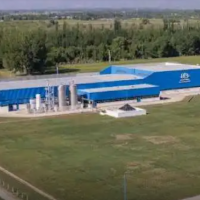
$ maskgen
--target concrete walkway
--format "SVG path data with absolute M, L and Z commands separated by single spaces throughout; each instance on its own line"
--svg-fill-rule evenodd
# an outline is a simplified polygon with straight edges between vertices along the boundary
M 4 189 L 0 187 L 0 198 L 2 198 L 4 200 L 20 200 L 12 194 L 7 191 Z

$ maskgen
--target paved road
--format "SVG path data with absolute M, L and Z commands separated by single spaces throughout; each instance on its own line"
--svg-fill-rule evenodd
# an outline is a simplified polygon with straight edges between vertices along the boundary
M 19 200 L 19 199 L 10 193 L 8 192 L 4 189 L 0 188 L 0 198 L 1 198 L 5 200 Z
M 200 195 L 198 196 L 185 199 L 182 200 L 200 200 Z

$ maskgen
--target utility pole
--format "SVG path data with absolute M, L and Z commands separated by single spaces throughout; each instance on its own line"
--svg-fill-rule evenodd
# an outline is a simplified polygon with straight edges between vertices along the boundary
M 111 63 L 111 52 L 112 51 L 108 50 L 109 63 L 110 65 Z
M 56 66 L 56 71 L 58 77 L 59 71 L 59 67 L 57 63 Z

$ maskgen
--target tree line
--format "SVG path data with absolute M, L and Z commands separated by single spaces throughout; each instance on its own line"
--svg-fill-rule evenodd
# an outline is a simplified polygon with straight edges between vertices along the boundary
M 68 10 L 59 10 L 55 11 L 47 10 L 43 10 L 36 11 L 38 10 L 26 11 L 0 11 L 0 20 L 10 21 L 13 20 L 39 20 L 62 19 L 70 19 L 87 20 L 110 19 L 118 18 L 123 19 L 143 18 L 154 19 L 160 19 L 164 18 L 177 19 L 181 20 L 182 19 L 199 19 L 200 15 L 200 11 L 198 10 L 184 10 L 156 9 L 137 9 L 129 8 L 131 9 L 125 9 L 93 9 L 95 10 L 90 9 Z
M 101 28 L 94 28 L 91 26 L 86 30 L 82 30 L 78 24 L 74 27 L 69 26 L 64 22 L 62 29 L 58 28 L 58 23 L 53 30 L 47 30 L 42 28 L 31 30 L 22 30 L 15 28 L 0 28 L 0 67 L 7 69 L 13 72 L 22 72 L 27 74 L 44 73 L 50 67 L 63 63 L 69 63 L 71 64 L 108 61 L 110 53 L 112 61 L 142 59 L 169 57 L 188 55 L 200 55 L 200 26 L 195 26 L 191 27 L 187 25 L 179 27 L 175 26 L 173 21 L 169 21 L 165 20 L 163 28 L 153 28 L 145 29 L 142 24 L 139 28 L 133 27 L 126 29 L 122 28 L 120 21 L 115 20 L 113 29 L 107 29 L 102 26 Z

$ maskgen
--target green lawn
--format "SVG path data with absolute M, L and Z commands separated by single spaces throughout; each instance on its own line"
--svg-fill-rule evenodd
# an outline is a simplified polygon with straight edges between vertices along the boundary
M 187 197 L 196 195 L 200 193 L 200 161 L 199 157 L 200 153 L 200 98 L 196 97 L 189 103 L 186 101 L 179 103 L 169 105 L 161 106 L 148 107 L 149 115 L 143 117 L 124 119 L 115 119 L 95 114 L 86 114 L 66 116 L 54 117 L 44 119 L 23 121 L 19 122 L 15 121 L 10 122 L 3 119 L 0 125 L 0 164 L 4 166 L 21 177 L 53 195 L 61 200 L 71 199 L 76 200 L 101 200 L 106 199 L 119 200 L 123 199 L 122 180 L 124 172 L 129 171 L 128 179 L 127 183 L 128 187 L 128 200 L 178 200 Z M 16 187 L 17 183 L 0 174 L 4 178 Z M 28 192 L 34 196 L 29 200 L 35 200 L 35 197 L 29 189 Z M 21 185 L 18 186 L 22 191 L 27 190 Z M 38 196 L 36 200 L 41 200 Z

